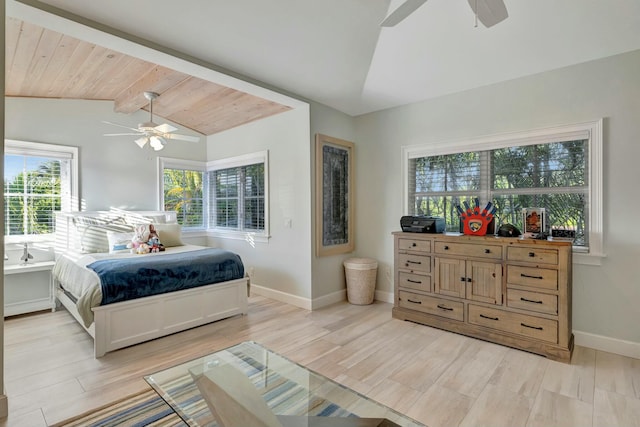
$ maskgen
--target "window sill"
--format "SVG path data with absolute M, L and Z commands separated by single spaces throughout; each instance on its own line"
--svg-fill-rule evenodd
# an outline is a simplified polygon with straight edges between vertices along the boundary
M 259 234 L 250 232 L 226 230 L 208 229 L 207 232 L 207 236 L 218 238 L 234 240 L 243 240 L 253 245 L 255 243 L 268 243 L 270 236 L 263 234 Z
M 595 254 L 585 253 L 573 252 L 573 263 L 579 265 L 587 265 L 598 266 L 602 265 L 602 260 L 607 256 L 604 254 Z
M 55 241 L 55 234 L 41 234 L 37 235 L 20 235 L 4 236 L 4 244 L 17 244 L 21 245 L 26 242 L 29 243 L 36 243 L 45 244 L 49 243 L 53 244 Z

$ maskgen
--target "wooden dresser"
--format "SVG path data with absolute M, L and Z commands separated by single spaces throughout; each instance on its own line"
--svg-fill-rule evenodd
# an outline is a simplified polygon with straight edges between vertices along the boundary
M 394 245 L 395 283 L 393 317 L 420 323 L 543 355 L 551 359 L 569 363 L 573 347 L 573 337 L 571 325 L 572 248 L 571 242 L 483 236 L 467 236 L 394 232 Z

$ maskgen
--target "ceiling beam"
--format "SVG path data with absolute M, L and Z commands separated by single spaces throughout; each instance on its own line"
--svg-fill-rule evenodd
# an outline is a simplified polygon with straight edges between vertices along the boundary
M 114 101 L 114 109 L 116 112 L 130 114 L 146 106 L 149 102 L 144 96 L 144 91 L 152 91 L 161 94 L 176 85 L 190 77 L 189 75 L 157 65 L 130 86 L 117 95 Z

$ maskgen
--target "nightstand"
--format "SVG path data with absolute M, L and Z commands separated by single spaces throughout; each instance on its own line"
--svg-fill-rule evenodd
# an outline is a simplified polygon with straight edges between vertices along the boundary
M 51 273 L 55 261 L 43 261 L 25 264 L 4 265 L 4 317 L 44 310 L 55 310 L 55 305 L 53 286 L 53 281 Z

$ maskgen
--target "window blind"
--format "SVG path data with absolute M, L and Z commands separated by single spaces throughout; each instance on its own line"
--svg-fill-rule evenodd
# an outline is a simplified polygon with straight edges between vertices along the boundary
M 469 152 L 409 159 L 410 193 L 414 196 L 409 198 L 410 202 L 409 212 L 415 215 L 440 216 L 445 218 L 450 231 L 458 231 L 459 226 L 455 206 L 465 201 L 469 202 L 472 197 L 479 197 L 481 189 L 482 167 L 486 162 L 480 152 Z
M 264 231 L 266 214 L 265 209 L 265 180 L 264 163 L 257 163 L 248 165 L 209 171 L 210 216 L 210 223 L 219 228 L 225 228 L 233 230 L 258 231 Z
M 521 214 L 523 207 L 544 207 L 547 213 L 546 226 L 576 230 L 576 246 L 588 246 L 587 226 L 589 215 L 589 148 L 587 139 L 569 140 L 569 137 L 584 136 L 586 132 L 567 132 L 558 137 L 559 141 L 550 142 L 548 138 L 528 138 L 524 144 L 502 147 L 489 150 L 442 154 L 422 157 L 410 156 L 408 160 L 408 213 L 416 215 L 441 216 L 445 218 L 448 231 L 459 231 L 460 225 L 455 207 L 478 198 L 483 205 L 490 200 L 498 208 L 497 217 L 503 223 L 510 223 L 522 228 L 523 222 Z M 544 140 L 544 143 L 530 144 L 534 140 Z
M 230 168 L 211 172 L 209 183 L 212 197 L 210 199 L 213 203 L 214 209 L 211 209 L 211 223 L 218 227 L 234 229 L 238 229 L 239 223 L 238 218 L 238 214 L 241 210 L 240 199 L 240 191 L 241 186 L 240 179 L 240 168 Z

